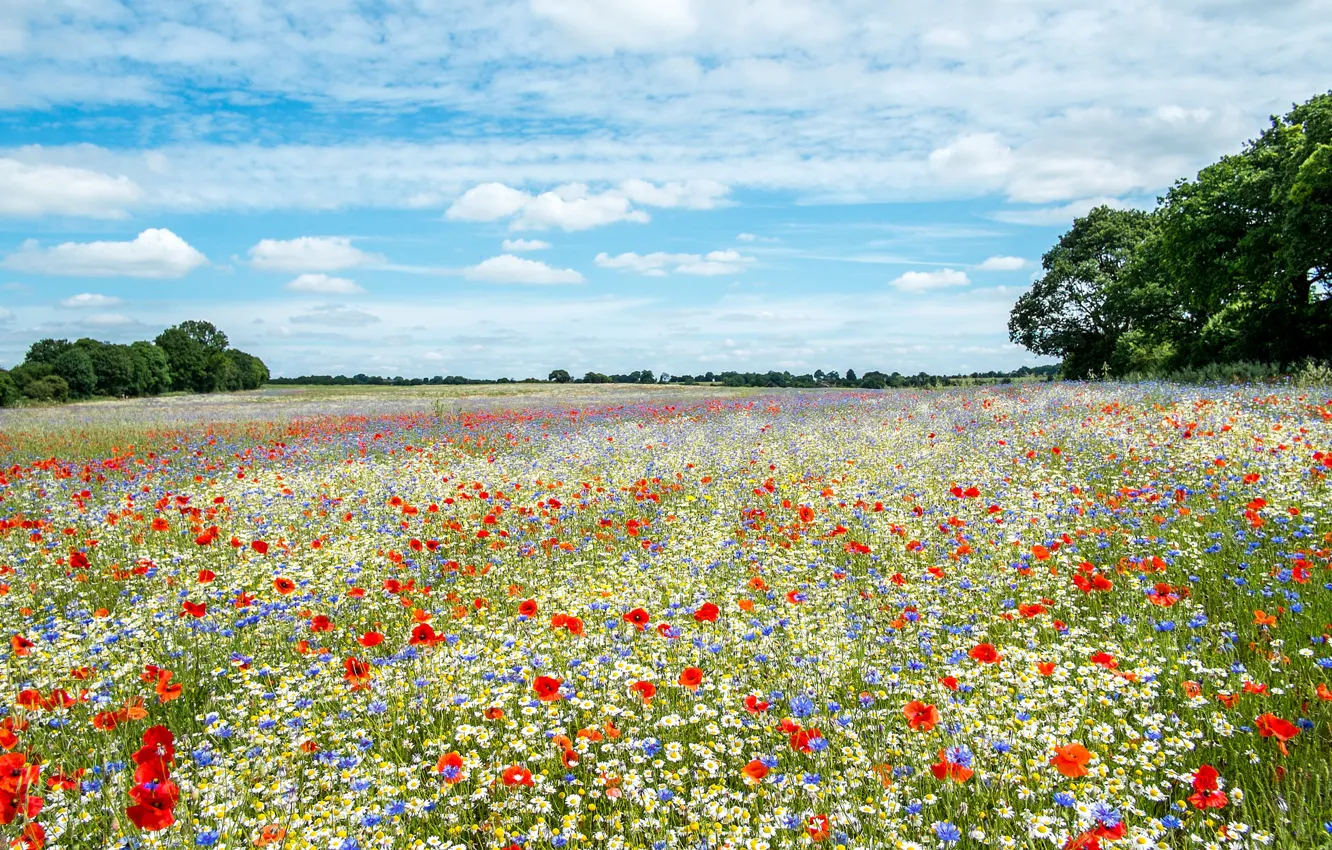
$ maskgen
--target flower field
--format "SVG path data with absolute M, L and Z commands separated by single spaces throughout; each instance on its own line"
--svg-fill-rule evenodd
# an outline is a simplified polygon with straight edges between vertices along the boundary
M 1332 847 L 1332 399 L 1326 391 L 1051 384 L 941 392 L 816 393 L 631 404 L 306 419 L 278 429 L 198 428 L 91 460 L 10 455 L 0 470 L 0 841 L 20 847 L 523 848 L 1167 848 Z

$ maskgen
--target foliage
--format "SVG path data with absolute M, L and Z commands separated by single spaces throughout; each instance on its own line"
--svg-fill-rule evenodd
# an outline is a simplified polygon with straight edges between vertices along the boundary
M 125 397 L 156 395 L 174 389 L 189 392 L 216 392 L 260 388 L 269 378 L 268 368 L 258 357 L 230 348 L 225 334 L 207 321 L 188 321 L 164 331 L 155 342 L 139 341 L 124 345 L 84 338 L 72 343 L 63 339 L 41 339 L 30 346 L 25 361 L 8 373 L 22 396 L 37 401 L 60 401 L 98 396 Z M 49 377 L 59 377 L 59 383 L 42 382 Z
M 1108 369 L 1112 374 L 1165 373 L 1175 369 L 1252 361 L 1296 366 L 1307 358 L 1325 358 L 1332 354 L 1332 95 L 1331 91 L 1293 108 L 1242 150 L 1173 185 L 1152 213 L 1096 208 L 1076 223 L 1043 258 L 1044 275 L 1015 305 L 1010 320 L 1010 339 L 1036 352 L 1063 358 L 1065 375 L 1082 378 Z
M 70 398 L 70 388 L 67 382 L 59 375 L 51 373 L 30 382 L 23 388 L 23 395 L 30 399 L 41 402 L 64 402 Z
M 559 383 L 569 383 L 572 379 L 568 371 L 563 369 L 555 369 L 550 372 L 548 378 L 549 381 Z
M 0 369 L 0 407 L 13 406 L 18 400 L 21 394 L 18 386 L 7 370 Z

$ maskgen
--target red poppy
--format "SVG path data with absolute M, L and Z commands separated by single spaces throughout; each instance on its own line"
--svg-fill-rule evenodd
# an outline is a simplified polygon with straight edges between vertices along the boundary
M 279 577 L 274 580 L 273 585 L 274 589 L 281 595 L 287 595 L 293 592 L 296 588 L 295 582 L 287 578 Z
M 914 700 L 907 703 L 903 708 L 903 712 L 908 721 L 909 728 L 927 732 L 931 731 L 940 720 L 940 716 L 936 706 L 918 700 Z
M 1050 556 L 1050 550 L 1045 546 L 1037 544 L 1031 547 L 1031 553 L 1034 558 L 1039 561 L 1049 560 Z
M 330 618 L 326 615 L 321 614 L 312 618 L 310 626 L 310 630 L 316 632 L 329 632 L 333 630 L 334 626 Z
M 563 682 L 559 679 L 547 676 L 537 676 L 533 683 L 533 689 L 537 695 L 538 699 L 542 701 L 551 702 L 559 700 L 561 696 L 559 692 Z
M 173 735 L 167 727 L 158 725 L 145 730 L 142 736 L 142 747 L 131 757 L 137 766 L 134 776 L 136 783 L 163 782 L 168 779 L 175 755 Z
M 35 647 L 35 643 L 18 634 L 14 634 L 10 639 L 11 649 L 16 657 L 24 657 L 31 654 L 31 650 Z
M 747 712 L 753 714 L 759 714 L 767 711 L 769 707 L 769 702 L 760 700 L 756 695 L 748 695 L 744 702 L 744 707 Z
M 139 784 L 130 790 L 129 795 L 135 804 L 127 808 L 126 815 L 135 826 L 146 831 L 158 831 L 168 828 L 175 822 L 173 810 L 179 796 L 178 786 L 168 780 L 157 784 Z
M 269 544 L 262 540 L 256 540 L 251 543 L 251 548 L 260 555 L 265 555 L 269 550 Z
M 530 771 L 524 767 L 519 765 L 513 765 L 503 771 L 502 776 L 502 781 L 505 786 L 509 786 L 522 785 L 530 787 L 534 785 L 532 775 Z
M 529 599 L 520 603 L 518 610 L 519 614 L 529 618 L 533 617 L 538 613 L 539 607 L 537 603 L 534 599 Z
M 632 624 L 640 631 L 644 631 L 650 621 L 650 615 L 644 608 L 638 607 L 629 611 L 622 616 L 624 620 Z
M 821 842 L 827 839 L 831 833 L 831 824 L 828 817 L 822 814 L 817 814 L 806 818 L 806 831 L 813 842 Z
M 790 734 L 789 744 L 792 750 L 804 753 L 811 753 L 815 751 L 812 743 L 824 737 L 818 728 L 802 729 L 798 728 Z
M 40 850 L 44 847 L 46 836 L 44 828 L 41 824 L 31 820 L 25 827 L 17 841 L 11 842 L 11 846 L 21 846 L 22 850 Z
M 1002 658 L 992 644 L 988 643 L 980 643 L 969 652 L 969 656 L 980 663 L 984 663 L 991 664 L 1000 662 Z
M 570 616 L 566 619 L 565 626 L 566 631 L 573 636 L 578 637 L 585 634 L 585 627 L 584 622 L 581 618 L 574 616 Z
M 419 623 L 412 630 L 408 645 L 416 646 L 423 645 L 433 645 L 441 640 L 429 623 Z
M 368 688 L 371 677 L 371 668 L 369 663 L 353 657 L 349 657 L 344 660 L 344 679 L 351 684 L 353 690 L 358 690 Z
M 1300 733 L 1297 726 L 1271 713 L 1266 713 L 1254 719 L 1261 737 L 1273 737 L 1277 739 L 1279 748 L 1284 756 L 1289 754 L 1285 744 Z
M 1213 767 L 1204 763 L 1195 773 L 1192 779 L 1192 784 L 1195 793 L 1187 799 L 1198 809 L 1217 808 L 1224 808 L 1228 802 L 1227 796 L 1219 788 L 1219 772 Z
M 1055 672 L 1056 666 L 1056 662 L 1038 662 L 1036 666 L 1038 673 L 1044 676 L 1050 676 Z
M 1098 651 L 1089 657 L 1089 661 L 1108 670 L 1116 669 L 1119 665 L 1118 660 L 1111 654 L 1102 651 Z
M 691 666 L 683 669 L 678 680 L 679 684 L 691 690 L 696 690 L 702 682 L 703 677 L 703 673 L 700 668 Z
M 446 784 L 455 784 L 462 781 L 465 777 L 463 771 L 463 763 L 460 755 L 456 752 L 450 752 L 441 757 L 436 764 L 435 771 L 440 774 Z
M 756 759 L 749 762 L 742 770 L 742 774 L 747 781 L 757 784 L 763 780 L 769 773 L 769 768 L 760 761 Z
M 206 603 L 195 603 L 187 600 L 182 603 L 183 609 L 182 616 L 187 614 L 196 618 L 202 618 L 206 613 Z
M 637 693 L 645 704 L 649 702 L 655 695 L 657 691 L 656 685 L 649 681 L 637 681 L 630 687 L 631 691 Z
M 963 765 L 949 760 L 947 749 L 940 749 L 938 753 L 938 761 L 931 766 L 931 771 L 936 778 L 941 781 L 951 780 L 959 782 L 966 782 L 974 775 L 974 771 Z
M 959 684 L 955 676 L 946 676 L 939 679 L 939 683 L 950 690 L 955 691 L 959 690 Z
M 1092 755 L 1083 745 L 1075 742 L 1056 748 L 1055 755 L 1048 761 L 1063 775 L 1070 778 L 1077 778 L 1087 775 L 1086 765 L 1090 762 Z
M 694 619 L 699 622 L 716 622 L 719 616 L 719 610 L 718 606 L 711 602 L 705 602 L 693 614 Z
M 380 644 L 384 640 L 384 636 L 380 632 L 370 631 L 363 634 L 357 638 L 357 642 L 362 646 L 366 648 L 371 648 Z

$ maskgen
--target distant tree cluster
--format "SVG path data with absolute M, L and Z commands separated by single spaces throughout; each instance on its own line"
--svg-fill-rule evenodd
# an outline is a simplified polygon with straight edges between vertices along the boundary
M 1332 356 L 1332 95 L 1332 91 L 1295 107 L 1237 153 L 1201 170 L 1195 179 L 1176 182 L 1151 212 L 1098 207 L 1077 221 L 1042 258 L 1044 274 L 1015 304 L 1009 322 L 1010 339 L 1037 353 L 1062 358 L 1064 375 L 1078 379 L 1095 374 L 1161 374 L 1174 370 L 1244 362 L 1291 365 Z
M 138 341 L 125 346 L 84 338 L 71 342 L 66 339 L 41 339 L 30 346 L 23 362 L 9 371 L 0 370 L 0 406 L 13 405 L 23 398 L 44 402 L 56 402 L 100 396 L 111 397 L 153 396 L 169 391 L 205 393 L 258 388 L 269 379 L 268 369 L 259 358 L 230 347 L 226 335 L 207 321 L 187 321 L 163 331 L 154 341 Z
M 921 372 L 916 375 L 870 371 L 859 377 L 853 369 L 848 369 L 845 376 L 836 371 L 816 370 L 813 374 L 793 375 L 789 372 L 707 372 L 696 376 L 657 374 L 650 370 L 638 370 L 625 374 L 607 374 L 589 371 L 581 378 L 575 378 L 565 369 L 555 369 L 548 374 L 547 381 L 552 383 L 613 384 L 717 384 L 732 387 L 793 388 L 832 387 L 874 389 L 902 387 L 931 387 L 968 385 L 978 383 L 1007 383 L 1014 380 L 1053 379 L 1060 373 L 1057 365 L 1022 368 L 1008 372 L 973 372 L 968 374 L 934 375 Z M 319 375 L 270 379 L 271 384 L 326 386 L 384 386 L 405 387 L 439 385 L 537 383 L 536 377 L 516 380 L 510 378 L 478 379 L 457 376 L 421 378 L 383 377 L 358 374 L 352 377 Z

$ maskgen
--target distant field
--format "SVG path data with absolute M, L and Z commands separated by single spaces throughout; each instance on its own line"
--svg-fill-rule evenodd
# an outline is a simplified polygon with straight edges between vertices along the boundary
M 73 457 L 107 454 L 127 443 L 143 443 L 202 428 L 230 431 L 262 427 L 273 427 L 296 420 L 348 416 L 388 416 L 424 413 L 455 416 L 470 410 L 548 405 L 580 407 L 614 404 L 667 403 L 705 398 L 735 398 L 760 393 L 758 389 L 656 384 L 513 384 L 399 387 L 266 386 L 256 391 L 210 394 L 171 394 L 152 398 L 106 399 L 54 406 L 0 409 L 0 455 L 50 454 Z

